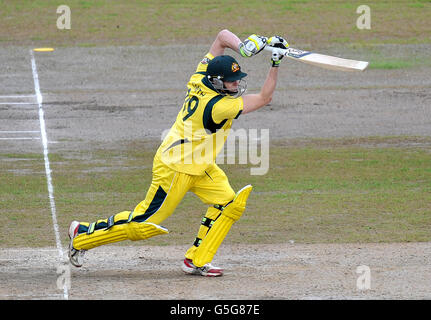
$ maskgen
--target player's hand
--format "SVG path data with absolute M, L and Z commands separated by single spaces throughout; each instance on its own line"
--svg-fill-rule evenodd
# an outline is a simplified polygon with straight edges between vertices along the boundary
M 285 39 L 283 37 L 275 35 L 277 36 L 275 36 L 270 37 L 267 41 L 267 45 L 269 46 L 283 49 L 287 49 L 289 46 L 289 45 Z
M 239 45 L 239 51 L 243 57 L 250 57 L 255 55 L 262 51 L 266 45 L 267 41 L 267 38 L 263 36 L 259 36 L 255 34 L 252 34 Z
M 283 37 L 279 36 L 273 36 L 268 39 L 267 44 L 269 46 L 276 48 L 282 49 L 286 49 L 290 46 L 289 45 L 285 39 Z M 279 67 L 281 60 L 281 59 L 285 56 L 277 52 L 277 50 L 273 50 L 271 58 L 272 67 Z

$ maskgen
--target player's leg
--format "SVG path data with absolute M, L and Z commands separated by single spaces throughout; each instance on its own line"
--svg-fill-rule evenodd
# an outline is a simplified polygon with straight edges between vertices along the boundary
M 210 276 L 218 276 L 223 274 L 223 270 L 213 267 L 210 263 L 233 223 L 238 220 L 245 208 L 245 203 L 251 190 L 251 186 L 240 192 L 236 195 L 229 183 L 227 176 L 216 164 L 207 169 L 206 176 L 201 176 L 201 179 L 190 189 L 200 197 L 202 201 L 211 205 L 207 211 L 202 221 L 196 238 L 193 244 L 186 253 L 186 258 L 183 265 L 183 270 L 188 273 Z
M 203 266 L 211 262 L 219 247 L 225 238 L 231 227 L 235 222 L 239 220 L 245 210 L 246 202 L 252 189 L 252 185 L 247 185 L 237 192 L 233 201 L 229 203 L 221 209 L 221 213 L 220 215 L 213 224 L 211 228 L 196 250 L 194 256 L 193 261 L 196 266 Z
M 225 173 L 216 165 L 210 167 L 206 170 L 205 175 L 203 175 L 198 179 L 190 190 L 196 194 L 203 202 L 210 205 L 204 217 L 201 221 L 198 233 L 193 245 L 189 249 L 186 254 L 186 258 L 193 259 L 195 251 L 205 237 L 212 226 L 221 213 L 221 208 L 233 200 L 235 193 L 231 186 Z
M 156 235 L 168 233 L 167 229 L 161 226 L 155 224 L 144 222 L 140 224 L 130 221 L 131 211 L 124 211 L 114 215 L 107 219 L 101 219 L 93 223 L 73 221 L 70 225 L 69 230 L 69 236 L 70 240 L 69 249 L 69 260 L 74 266 L 79 267 L 82 265 L 82 259 L 85 251 L 103 245 L 117 242 L 125 240 L 142 240 Z
M 190 184 L 190 176 L 173 171 L 161 163 L 155 163 L 153 170 L 153 179 L 145 199 L 136 206 L 134 210 L 130 211 L 124 211 L 114 215 L 107 219 L 102 219 L 92 223 L 84 222 L 77 223 L 73 221 L 69 232 L 71 239 L 69 254 L 72 264 L 79 266 L 81 262 L 73 260 L 74 255 L 79 260 L 80 252 L 94 248 L 98 246 L 125 240 L 142 240 L 160 234 L 168 233 L 167 229 L 158 225 L 172 213 L 187 191 Z

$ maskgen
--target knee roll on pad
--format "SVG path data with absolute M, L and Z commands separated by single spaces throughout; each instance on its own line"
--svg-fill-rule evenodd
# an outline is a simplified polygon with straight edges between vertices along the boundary
M 143 240 L 157 235 L 163 234 L 167 234 L 169 231 L 165 228 L 156 224 L 148 222 L 130 222 L 125 230 L 127 234 L 129 240 L 135 241 L 139 240 Z
M 239 220 L 243 213 L 245 209 L 245 204 L 243 205 L 232 205 L 232 203 L 231 203 L 223 210 L 222 215 L 231 219 L 235 222 Z
M 231 219 L 235 222 L 239 220 L 245 210 L 246 202 L 252 190 L 252 186 L 251 185 L 247 185 L 237 192 L 233 201 L 224 207 L 222 211 L 222 216 L 225 216 Z

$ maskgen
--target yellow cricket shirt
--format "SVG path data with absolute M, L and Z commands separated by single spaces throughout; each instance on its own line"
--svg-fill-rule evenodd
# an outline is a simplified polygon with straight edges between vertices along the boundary
M 156 156 L 158 158 L 169 167 L 174 170 L 192 175 L 200 175 L 204 174 L 206 168 L 214 163 L 217 155 L 222 149 L 231 128 L 233 119 L 237 119 L 243 110 L 243 101 L 242 97 L 235 98 L 218 94 L 213 88 L 205 74 L 209 61 L 215 57 L 209 52 L 199 64 L 195 72 L 191 77 L 187 85 L 187 94 L 183 105 L 181 108 L 173 125 L 157 151 Z

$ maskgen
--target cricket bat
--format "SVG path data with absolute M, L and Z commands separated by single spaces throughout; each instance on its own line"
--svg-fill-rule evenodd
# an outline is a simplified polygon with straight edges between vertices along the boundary
M 347 71 L 364 71 L 367 67 L 369 63 L 365 61 L 360 61 L 347 59 L 326 55 L 321 54 L 292 48 L 283 49 L 269 46 L 265 46 L 265 50 L 273 52 L 274 50 L 279 52 L 281 54 L 294 60 L 332 70 Z

